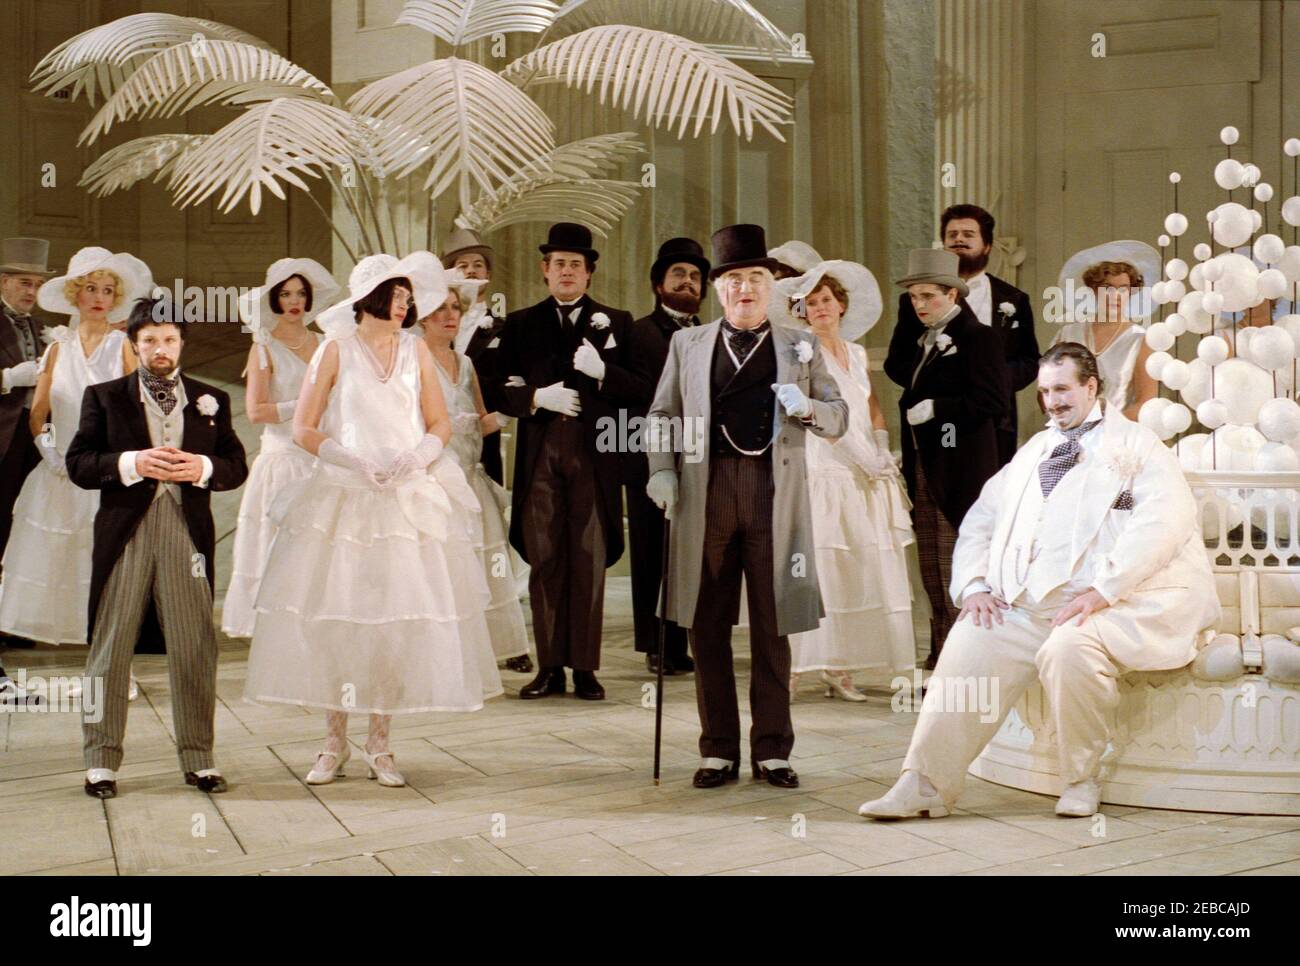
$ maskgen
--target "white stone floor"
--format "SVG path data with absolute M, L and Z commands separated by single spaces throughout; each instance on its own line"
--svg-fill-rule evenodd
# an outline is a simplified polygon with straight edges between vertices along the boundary
M 119 797 L 103 803 L 83 795 L 79 715 L 69 713 L 0 714 L 0 874 L 540 874 L 938 874 L 1149 875 L 1300 873 L 1300 817 L 1235 816 L 1104 806 L 1104 835 L 1092 821 L 1055 818 L 1052 799 L 971 779 L 958 811 L 946 819 L 873 824 L 856 816 L 857 805 L 882 793 L 896 776 L 913 725 L 912 715 L 891 713 L 889 692 L 873 691 L 864 705 L 826 700 L 810 682 L 793 707 L 800 789 L 781 791 L 747 777 L 716 791 L 691 788 L 698 732 L 692 677 L 669 678 L 665 687 L 663 782 L 651 783 L 653 711 L 642 704 L 645 664 L 632 650 L 627 578 L 609 581 L 602 672 L 609 700 L 594 704 L 569 696 L 522 703 L 515 695 L 527 676 L 503 672 L 509 692 L 478 713 L 408 715 L 395 720 L 391 742 L 409 787 L 388 790 L 366 780 L 358 752 L 365 739 L 365 718 L 354 719 L 354 759 L 339 783 L 311 788 L 301 781 L 320 745 L 324 719 L 296 708 L 260 708 L 242 702 L 247 644 L 223 639 L 218 675 L 217 758 L 232 786 L 227 794 L 207 797 L 182 783 L 175 756 L 165 657 L 137 656 L 142 696 L 131 706 Z M 244 351 L 193 338 L 186 369 L 230 388 L 251 458 L 256 435 L 243 419 L 238 380 Z M 80 673 L 85 648 L 42 648 L 5 653 L 8 670 Z M 226 573 L 238 493 L 214 500 L 219 535 L 218 574 Z M 743 631 L 737 630 L 738 689 L 747 690 L 748 658 Z

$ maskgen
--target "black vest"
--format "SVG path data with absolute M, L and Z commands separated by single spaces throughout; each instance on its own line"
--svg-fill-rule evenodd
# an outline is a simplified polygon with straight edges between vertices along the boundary
M 738 371 L 724 344 L 726 334 L 720 330 L 715 345 L 712 367 L 711 388 L 712 413 L 711 454 L 717 456 L 741 455 L 736 450 L 768 451 L 772 442 L 775 407 L 775 396 L 771 387 L 776 380 L 776 358 L 772 335 L 770 331 Z

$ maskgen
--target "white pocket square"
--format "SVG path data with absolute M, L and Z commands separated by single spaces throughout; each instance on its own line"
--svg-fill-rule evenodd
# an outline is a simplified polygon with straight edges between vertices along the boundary
M 499 347 L 500 341 L 500 337 L 494 337 L 489 343 L 487 347 L 489 349 L 494 349 Z
M 605 349 L 610 349 L 618 346 L 612 332 L 608 337 L 606 342 L 603 347 Z

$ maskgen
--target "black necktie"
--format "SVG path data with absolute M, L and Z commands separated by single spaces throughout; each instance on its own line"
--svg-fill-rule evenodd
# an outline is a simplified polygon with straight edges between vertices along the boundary
M 177 403 L 176 388 L 176 380 L 155 376 L 146 369 L 142 368 L 139 371 L 146 390 L 157 403 L 165 415 L 170 415 Z
M 1066 442 L 1056 445 L 1048 459 L 1039 464 L 1039 474 L 1044 500 L 1060 481 L 1077 462 L 1081 451 L 1079 440 L 1081 436 L 1100 424 L 1101 420 L 1094 420 L 1075 428 L 1061 431 L 1067 438 Z

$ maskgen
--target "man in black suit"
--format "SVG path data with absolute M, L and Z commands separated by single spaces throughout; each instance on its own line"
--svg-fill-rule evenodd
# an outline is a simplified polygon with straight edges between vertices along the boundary
M 958 274 L 958 256 L 946 250 L 921 249 L 910 252 L 908 274 L 897 283 L 907 288 L 907 299 L 922 327 L 919 338 L 909 339 L 901 322 L 895 328 L 884 367 L 887 375 L 904 389 L 899 401 L 903 427 L 903 468 L 911 498 L 922 582 L 932 609 L 930 653 L 925 667 L 932 670 L 957 613 L 949 595 L 953 552 L 962 518 L 978 497 L 985 481 L 999 470 L 998 427 L 1006 414 L 1009 382 L 1002 341 L 994 329 L 981 325 L 963 300 L 968 287 Z
M 596 701 L 606 696 L 594 673 L 600 663 L 605 568 L 618 561 L 623 549 L 618 410 L 646 397 L 653 383 L 631 351 L 631 314 L 597 303 L 587 293 L 598 256 L 586 226 L 560 222 L 551 227 L 540 267 L 551 295 L 535 305 L 509 314 L 500 341 L 500 371 L 507 376 L 502 391 L 504 412 L 519 419 L 513 479 L 510 541 L 530 565 L 529 590 L 540 673 L 519 694 L 526 699 L 565 693 L 565 667 L 572 668 L 576 695 Z
M 995 220 L 989 212 L 972 203 L 949 206 L 941 215 L 941 236 L 944 248 L 959 256 L 959 277 L 967 283 L 967 292 L 963 297 L 977 321 L 999 334 L 1008 371 L 1008 406 L 997 428 L 999 466 L 1007 464 L 1016 452 L 1018 439 L 1017 392 L 1033 383 L 1037 376 L 1040 352 L 1035 333 L 1033 308 L 1028 293 L 985 271 L 994 239 Z M 923 334 L 924 329 L 905 292 L 900 298 L 896 336 L 911 344 Z
M 635 321 L 632 327 L 633 355 L 641 361 L 651 378 L 648 394 L 628 408 L 629 424 L 643 425 L 667 357 L 672 336 L 678 329 L 694 327 L 700 323 L 698 312 L 703 299 L 703 286 L 711 268 L 700 243 L 680 236 L 662 244 L 649 272 L 656 308 L 648 315 Z M 623 482 L 626 490 L 628 529 L 636 651 L 646 654 L 647 670 L 657 672 L 660 621 L 657 611 L 662 579 L 664 514 L 646 494 L 650 466 L 644 447 L 632 448 L 623 455 Z M 688 632 L 669 619 L 665 623 L 664 675 L 693 672 L 694 663 L 688 654 Z
M 104 681 L 104 707 L 100 720 L 83 722 L 87 794 L 104 799 L 116 796 L 116 772 L 122 760 L 130 661 L 148 602 L 155 602 L 166 641 L 178 756 L 187 783 L 207 792 L 225 792 L 226 784 L 212 759 L 217 643 L 212 617 L 215 536 L 209 493 L 237 488 L 247 477 L 246 453 L 232 427 L 229 395 L 178 372 L 184 335 L 179 307 L 162 300 L 140 299 L 132 310 L 127 333 L 139 356 L 139 369 L 130 375 L 86 388 L 79 428 L 65 455 L 69 478 L 80 487 L 102 491 L 95 520 L 89 610 L 87 678 Z

